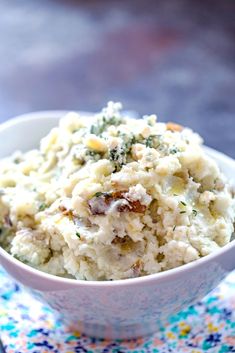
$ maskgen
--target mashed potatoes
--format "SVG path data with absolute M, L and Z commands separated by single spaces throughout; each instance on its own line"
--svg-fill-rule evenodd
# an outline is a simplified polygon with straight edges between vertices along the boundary
M 0 243 L 4 248 L 21 261 L 43 271 L 56 275 L 89 280 L 109 280 L 129 278 L 146 275 L 173 268 L 198 259 L 216 250 L 229 242 L 233 231 L 234 203 L 230 190 L 215 162 L 205 154 L 201 146 L 201 138 L 190 130 L 173 123 L 157 123 L 154 114 L 135 121 L 122 115 L 120 104 L 110 102 L 101 113 L 89 119 L 72 112 L 62 118 L 58 127 L 54 128 L 40 143 L 40 149 L 30 151 L 24 154 L 19 152 L 0 162 Z

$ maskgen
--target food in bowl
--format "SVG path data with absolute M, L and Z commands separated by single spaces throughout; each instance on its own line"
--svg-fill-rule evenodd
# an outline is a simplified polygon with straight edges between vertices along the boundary
M 52 129 L 46 137 L 41 140 L 40 148 L 25 153 L 17 152 L 0 162 L 0 243 L 8 252 L 21 261 L 40 270 L 59 276 L 88 280 L 112 280 L 138 277 L 174 268 L 198 259 L 213 252 L 231 241 L 235 211 L 234 199 L 229 185 L 213 159 L 204 153 L 201 137 L 189 129 L 173 123 L 158 123 L 155 115 L 145 116 L 141 119 L 133 119 L 122 113 L 120 104 L 110 102 L 100 113 L 88 118 L 75 113 L 68 113 L 61 119 L 58 127 Z

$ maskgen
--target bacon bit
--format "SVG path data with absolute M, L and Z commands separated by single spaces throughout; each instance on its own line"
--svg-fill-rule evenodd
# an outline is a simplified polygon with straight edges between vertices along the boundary
M 103 195 L 101 196 L 96 196 L 88 200 L 88 205 L 90 210 L 93 216 L 94 215 L 105 215 L 108 208 L 111 202 L 108 198 Z
M 136 200 L 132 201 L 127 199 L 125 195 L 127 193 L 127 189 L 123 191 L 117 191 L 110 193 L 103 193 L 102 195 L 93 197 L 88 201 L 88 205 L 90 210 L 93 215 L 105 215 L 112 202 L 120 200 L 126 201 L 121 204 L 117 205 L 117 211 L 120 212 L 127 212 L 144 213 L 146 209 L 146 206 L 141 204 L 139 200 Z
M 166 243 L 166 239 L 164 237 L 158 236 L 157 238 L 158 242 L 158 245 L 161 246 L 165 245 Z
M 5 215 L 4 217 L 4 221 L 6 226 L 11 227 L 13 226 L 13 224 L 9 216 L 10 215 Z
M 169 130 L 173 132 L 181 132 L 183 130 L 183 126 L 180 125 L 172 122 L 168 122 L 166 125 L 167 130 Z
M 112 244 L 118 245 L 119 244 L 121 245 L 126 244 L 134 241 L 127 235 L 126 235 L 122 238 L 117 235 L 112 241 Z
M 124 204 L 119 206 L 118 209 L 119 212 L 132 211 L 130 212 L 140 213 L 144 213 L 146 209 L 146 206 L 141 204 L 139 200 L 131 201 L 128 200 L 128 204 Z
M 115 188 L 118 189 L 116 188 L 120 187 L 120 183 L 116 181 L 111 181 L 111 185 Z
M 128 192 L 128 190 L 124 190 L 120 191 L 115 191 L 111 193 L 111 195 L 114 199 L 118 199 L 122 198 L 124 194 Z
M 133 250 L 133 245 L 134 243 L 132 239 L 127 235 L 122 238 L 118 236 L 117 236 L 112 240 L 112 244 L 119 246 L 122 252 L 123 253 L 127 253 Z
M 159 263 L 163 261 L 165 257 L 166 256 L 162 253 L 158 253 L 157 258 L 156 258 Z
M 132 201 L 127 198 L 126 198 L 125 194 L 129 191 L 127 190 L 123 190 L 125 191 L 116 191 L 112 193 L 112 196 L 114 200 L 124 199 L 124 200 L 128 201 L 128 204 L 124 203 L 126 204 L 121 205 L 118 207 L 118 211 L 121 212 L 130 211 L 138 213 L 144 213 L 146 209 L 146 206 L 141 204 L 139 200 L 134 200 Z
M 111 243 L 116 245 L 117 244 L 124 244 L 128 242 L 129 240 L 130 242 L 130 238 L 129 236 L 125 236 L 121 238 L 121 237 L 116 236 L 112 241 Z

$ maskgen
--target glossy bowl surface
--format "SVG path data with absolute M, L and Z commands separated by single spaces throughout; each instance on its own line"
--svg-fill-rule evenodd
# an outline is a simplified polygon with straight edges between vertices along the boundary
M 61 314 L 65 322 L 86 334 L 94 337 L 117 338 L 129 338 L 148 335 L 156 331 L 171 315 L 196 302 L 217 286 L 227 273 L 235 268 L 235 240 L 214 253 L 189 264 L 168 271 L 139 278 L 106 282 L 86 281 L 65 279 L 41 272 L 26 265 L 15 259 L 0 247 L 0 263 L 14 279 L 29 288 L 34 295 L 41 300 L 47 302 Z M 19 149 L 25 151 L 37 147 L 40 139 L 47 134 L 50 129 L 58 124 L 58 119 L 66 112 L 60 111 L 30 113 L 8 121 L 0 126 L 0 158 L 4 157 Z M 215 159 L 229 179 L 233 181 L 235 177 L 235 161 L 228 157 L 212 149 L 205 147 L 207 153 Z

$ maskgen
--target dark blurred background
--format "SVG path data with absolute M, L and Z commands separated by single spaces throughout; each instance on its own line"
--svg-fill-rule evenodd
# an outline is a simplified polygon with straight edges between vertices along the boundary
M 148 0 L 95 0 L 91 1 L 53 0 L 0 0 L 0 120 L 2 121 L 19 114 L 37 110 L 60 109 L 97 111 L 109 100 L 121 100 L 126 109 L 137 110 L 140 114 L 149 113 L 157 113 L 159 120 L 173 120 L 197 130 L 204 138 L 207 144 L 235 156 L 235 0 Z

